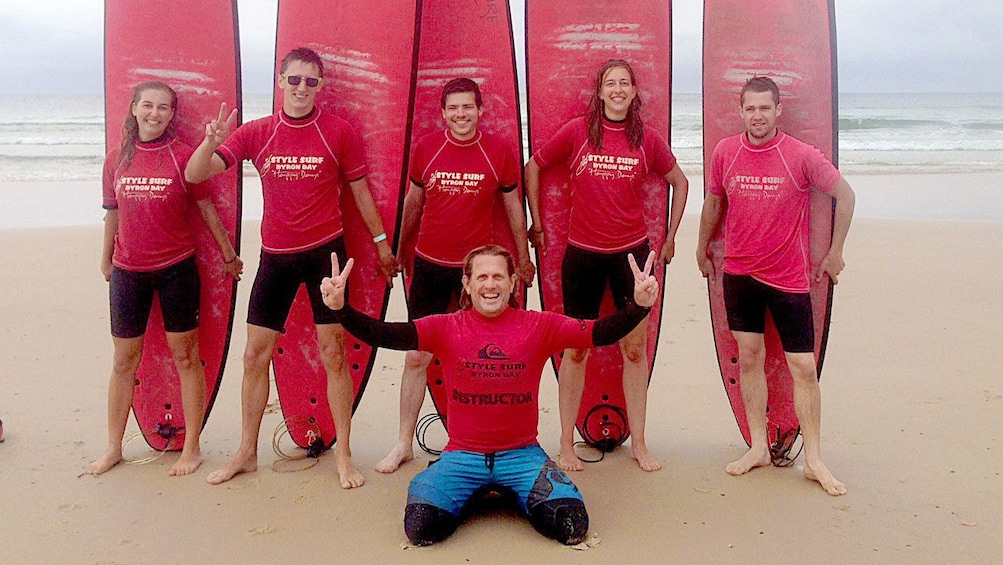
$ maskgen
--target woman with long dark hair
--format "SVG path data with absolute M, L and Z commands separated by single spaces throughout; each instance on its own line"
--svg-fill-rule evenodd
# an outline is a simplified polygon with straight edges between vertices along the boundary
M 666 242 L 658 252 L 658 261 L 668 263 L 674 255 L 674 240 L 687 199 L 688 181 L 666 141 L 643 123 L 635 73 L 627 61 L 611 59 L 598 69 L 587 114 L 569 121 L 531 157 L 525 169 L 526 187 L 533 224 L 529 233 L 532 244 L 543 252 L 545 244 L 541 225 L 539 170 L 557 165 L 570 169 L 571 208 L 569 242 L 561 267 L 565 314 L 576 318 L 597 319 L 604 290 L 609 285 L 618 310 L 630 302 L 632 278 L 626 256 L 645 257 L 649 251 L 641 187 L 650 175 L 663 178 L 673 187 Z M 619 343 L 623 358 L 623 387 L 631 435 L 632 454 L 643 470 L 654 471 L 662 467 L 645 446 L 645 428 L 648 375 L 646 348 L 647 318 Z M 560 388 L 561 442 L 560 466 L 566 470 L 583 470 L 583 465 L 573 450 L 574 430 L 583 391 L 588 349 L 567 349 L 559 371 Z
M 87 467 L 88 474 L 102 474 L 122 461 L 122 441 L 133 397 L 135 375 L 143 353 L 144 336 L 155 292 L 159 295 L 167 341 L 180 377 L 186 436 L 181 455 L 170 471 L 170 475 L 185 475 L 196 471 L 202 460 L 199 444 L 205 406 L 206 382 L 199 356 L 198 335 L 200 285 L 195 256 L 195 237 L 188 224 L 190 205 L 195 202 L 222 251 L 225 271 L 239 281 L 243 266 L 232 245 L 210 197 L 208 186 L 186 183 L 183 172 L 193 149 L 176 138 L 172 123 L 177 107 L 177 93 L 166 84 L 154 81 L 135 85 L 120 147 L 112 149 L 105 159 L 103 181 L 103 206 L 106 211 L 101 271 L 110 285 L 111 332 L 115 351 L 108 395 L 108 446 L 106 452 Z

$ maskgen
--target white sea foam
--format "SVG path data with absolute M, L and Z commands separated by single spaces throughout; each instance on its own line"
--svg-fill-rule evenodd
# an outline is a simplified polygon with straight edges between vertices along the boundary
M 839 99 L 839 167 L 849 174 L 979 172 L 1003 170 L 1003 96 L 996 94 L 842 94 Z M 83 96 L 33 95 L 0 95 L 0 183 L 19 183 L 27 181 L 93 181 L 96 187 L 101 175 L 105 146 L 105 125 L 102 95 Z M 693 176 L 703 173 L 702 102 L 700 94 L 676 93 L 673 98 L 670 143 L 684 171 Z M 272 107 L 272 95 L 249 95 L 244 98 L 243 117 L 247 120 L 268 115 Z M 350 57 L 337 63 L 370 71 L 363 57 Z M 110 116 L 110 121 L 117 127 L 125 113 L 124 107 L 121 115 Z M 253 168 L 245 167 L 245 175 L 255 175 Z M 491 117 L 485 114 L 485 127 Z M 525 113 L 527 107 L 524 100 L 521 106 Z

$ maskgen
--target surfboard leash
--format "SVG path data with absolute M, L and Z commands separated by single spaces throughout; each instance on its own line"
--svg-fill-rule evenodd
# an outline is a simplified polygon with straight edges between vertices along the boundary
M 442 454 L 442 450 L 433 449 L 428 446 L 425 440 L 425 436 L 430 426 L 437 421 L 442 421 L 441 415 L 437 413 L 429 413 L 419 419 L 416 426 L 415 435 L 417 443 L 422 450 L 434 456 L 438 456 Z
M 132 465 L 142 465 L 150 463 L 158 459 L 168 452 L 175 449 L 178 435 L 184 432 L 184 427 L 176 427 L 170 424 L 171 415 L 167 413 L 167 419 L 168 423 L 158 423 L 155 429 L 149 430 L 140 430 L 131 434 L 124 439 L 122 445 L 123 454 L 127 445 L 137 438 L 155 435 L 167 440 L 163 450 L 152 448 L 156 453 L 152 455 L 135 459 L 128 459 L 123 456 L 122 460 L 125 464 Z
M 279 458 L 270 464 L 274 472 L 296 472 L 311 468 L 317 464 L 326 446 L 318 428 L 310 422 L 308 417 L 303 416 L 285 418 L 277 425 L 273 433 L 272 442 L 273 450 Z M 304 421 L 309 427 L 306 433 L 308 441 L 308 446 L 304 452 L 294 455 L 287 454 L 281 447 L 282 439 L 287 436 L 291 436 L 289 424 Z M 284 465 L 286 464 L 307 459 L 313 460 L 309 464 L 293 468 Z
M 584 441 L 574 444 L 584 443 L 600 452 L 600 458 L 594 460 L 582 459 L 583 462 L 596 463 L 603 460 L 605 454 L 613 451 L 626 440 L 626 425 L 627 419 L 622 409 L 616 406 L 607 404 L 599 404 L 590 409 L 583 420 L 583 424 L 580 430 Z M 602 437 L 596 437 L 592 434 L 590 422 L 596 418 L 601 419 L 597 425 L 601 431 Z M 610 419 L 608 414 L 600 415 L 599 410 L 607 411 L 615 414 L 622 424 Z
M 777 431 L 777 439 L 770 445 L 771 464 L 776 467 L 787 467 L 792 466 L 803 450 L 803 437 L 802 439 L 800 428 L 796 428 L 781 436 L 779 428 Z M 792 456 L 789 455 L 798 439 L 802 440 L 799 444 L 797 452 Z

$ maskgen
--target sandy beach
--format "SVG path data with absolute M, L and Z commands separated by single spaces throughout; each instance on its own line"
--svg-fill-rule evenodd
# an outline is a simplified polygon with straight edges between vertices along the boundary
M 192 477 L 168 478 L 175 453 L 145 465 L 121 465 L 101 477 L 77 476 L 105 448 L 106 385 L 111 361 L 106 284 L 98 271 L 101 225 L 0 230 L 2 246 L 0 409 L 6 439 L 0 446 L 0 563 L 332 563 L 607 563 L 611 561 L 669 563 L 981 563 L 1003 554 L 1003 392 L 997 366 L 1003 325 L 1003 301 L 1000 297 L 1003 172 L 971 175 L 847 177 L 858 190 L 858 212 L 845 251 L 847 265 L 835 294 L 830 339 L 822 379 L 824 457 L 850 493 L 835 499 L 802 477 L 800 458 L 794 468 L 766 468 L 735 479 L 724 472 L 725 464 L 741 455 L 745 447 L 727 402 L 714 354 L 705 286 L 694 261 L 701 184 L 694 178 L 690 206 L 677 241 L 677 258 L 668 269 L 662 339 L 650 388 L 648 442 L 665 467 L 652 475 L 640 471 L 622 448 L 573 477 L 584 493 L 597 546 L 582 552 L 540 537 L 524 519 L 504 509 L 490 509 L 468 521 L 449 540 L 436 547 L 404 550 L 402 520 L 408 481 L 432 459 L 424 453 L 391 476 L 371 470 L 395 439 L 402 353 L 381 351 L 353 423 L 353 459 L 366 475 L 366 486 L 348 492 L 338 487 L 332 455 L 304 472 L 274 472 L 271 436 L 282 415 L 266 414 L 260 437 L 259 471 L 213 488 L 204 479 L 235 451 L 239 435 L 240 356 L 244 346 L 246 305 L 259 245 L 257 221 L 245 221 L 242 246 L 246 277 L 239 290 L 235 327 L 223 383 L 203 435 L 204 464 Z M 556 455 L 558 434 L 556 381 L 548 368 L 541 394 L 541 445 Z M 944 189 L 953 186 L 973 193 L 972 208 L 986 210 L 985 221 L 959 221 L 946 212 Z M 390 318 L 404 319 L 403 294 L 395 287 Z M 138 459 L 151 453 L 140 439 L 128 445 L 125 456 Z M 24 193 L 32 185 L 2 186 L 2 194 Z M 901 211 L 928 207 L 927 220 Z M 442 436 L 432 432 L 430 443 L 442 445 Z

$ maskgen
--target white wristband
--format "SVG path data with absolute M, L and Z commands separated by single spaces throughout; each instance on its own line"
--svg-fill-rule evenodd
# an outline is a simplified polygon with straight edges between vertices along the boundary
M 384 232 L 372 238 L 374 243 L 378 243 L 386 240 L 388 235 Z

